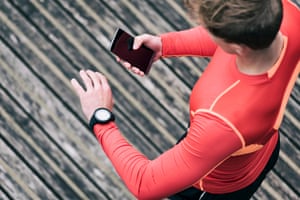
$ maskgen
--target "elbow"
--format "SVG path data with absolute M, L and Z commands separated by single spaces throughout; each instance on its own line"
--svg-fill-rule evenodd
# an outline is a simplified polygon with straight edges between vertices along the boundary
M 151 194 L 135 194 L 133 195 L 137 198 L 135 199 L 142 200 L 158 200 L 163 198 L 155 197 L 155 195 Z
M 160 197 L 158 193 L 156 191 L 152 191 L 151 189 L 151 191 L 145 190 L 142 191 L 137 188 L 129 188 L 128 186 L 128 188 L 130 192 L 135 198 L 135 199 L 140 200 L 159 200 L 164 198 L 162 197 Z
M 150 193 L 142 192 L 138 190 L 132 191 L 131 189 L 131 192 L 134 196 L 136 199 L 141 200 L 153 200 L 155 199 L 152 195 L 152 197 L 148 194 Z
M 158 195 L 160 194 L 156 192 L 151 190 L 150 192 L 150 190 L 146 191 L 136 190 L 132 191 L 131 189 L 131 193 L 135 196 L 136 199 L 141 200 L 159 200 L 164 198 L 165 197 Z

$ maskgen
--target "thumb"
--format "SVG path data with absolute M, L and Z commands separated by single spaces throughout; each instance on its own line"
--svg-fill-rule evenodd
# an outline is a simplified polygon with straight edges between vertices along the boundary
M 145 37 L 144 39 L 143 35 L 139 35 L 141 36 L 136 36 L 134 39 L 133 50 L 135 50 L 139 49 L 142 45 L 144 41 Z

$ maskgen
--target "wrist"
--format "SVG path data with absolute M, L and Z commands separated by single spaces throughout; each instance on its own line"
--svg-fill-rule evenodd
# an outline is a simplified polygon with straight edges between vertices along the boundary
M 108 124 L 110 122 L 115 120 L 115 118 L 112 112 L 106 108 L 100 108 L 96 109 L 91 117 L 91 118 L 89 122 L 89 127 L 92 132 L 93 132 L 93 129 L 96 124 Z

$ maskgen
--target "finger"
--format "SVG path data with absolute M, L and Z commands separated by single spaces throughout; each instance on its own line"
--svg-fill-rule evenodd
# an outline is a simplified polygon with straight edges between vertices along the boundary
M 136 36 L 134 39 L 133 49 L 136 50 L 140 48 L 143 43 L 145 38 L 144 35 L 138 35 L 140 36 Z
M 85 85 L 87 90 L 91 89 L 93 87 L 91 79 L 84 70 L 81 70 L 80 73 L 80 75 Z
M 102 94 L 104 106 L 111 110 L 113 105 L 113 101 L 112 92 L 110 86 L 106 77 L 102 74 L 98 72 L 96 72 L 96 73 L 100 80 L 101 79 L 102 92 L 103 92 Z
M 132 66 L 129 62 L 123 61 L 122 63 L 124 67 L 128 69 L 129 71 L 132 67 Z
M 130 70 L 132 66 L 130 63 L 125 61 L 120 58 L 121 57 L 116 56 L 116 61 L 120 63 L 122 65 L 127 69 Z
M 91 80 L 94 87 L 95 88 L 99 88 L 101 83 L 99 78 L 96 74 L 96 73 L 90 70 L 87 70 L 87 73 Z
M 141 70 L 138 74 L 138 75 L 143 77 L 144 75 L 145 77 L 145 73 L 142 71 Z
M 76 79 L 72 78 L 74 79 L 71 79 L 71 83 L 74 89 L 78 96 L 81 96 L 84 92 L 84 90 L 81 86 Z
M 119 61 L 125 68 L 130 69 L 132 67 L 130 63 L 126 61 L 121 59 L 120 57 L 119 60 Z
M 96 74 L 100 80 L 101 81 L 101 85 L 104 89 L 105 88 L 109 87 L 108 81 L 107 81 L 106 77 L 102 74 L 98 72 L 96 72 Z
M 106 77 L 102 74 L 98 72 L 97 71 L 97 76 L 98 76 L 101 82 L 101 86 L 104 93 L 105 92 L 108 98 L 110 98 L 112 94 L 110 86 Z
M 132 67 L 132 71 L 136 74 L 143 76 L 144 74 L 144 72 L 140 70 L 140 69 L 136 67 Z

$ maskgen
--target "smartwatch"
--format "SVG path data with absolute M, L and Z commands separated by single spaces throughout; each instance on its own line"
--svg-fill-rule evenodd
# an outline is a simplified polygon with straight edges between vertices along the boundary
M 106 124 L 110 122 L 110 121 L 114 121 L 115 118 L 114 117 L 113 113 L 109 110 L 105 108 L 99 108 L 95 110 L 90 120 L 89 125 L 90 130 L 93 132 L 93 128 L 95 124 Z

